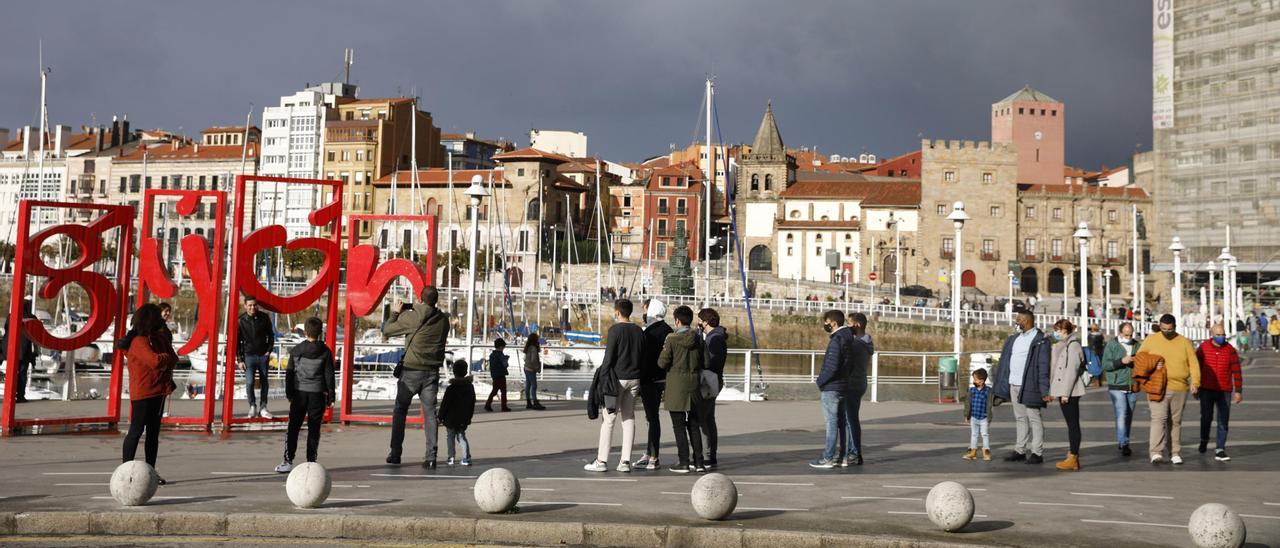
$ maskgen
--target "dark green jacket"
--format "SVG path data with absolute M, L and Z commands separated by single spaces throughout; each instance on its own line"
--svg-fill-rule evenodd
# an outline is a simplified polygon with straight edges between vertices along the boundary
M 449 330 L 449 323 L 447 314 L 434 307 L 419 304 L 416 308 L 402 311 L 392 316 L 383 328 L 383 336 L 390 337 L 402 335 L 406 336 L 406 353 L 404 359 L 404 367 L 408 369 L 429 370 L 440 367 L 444 363 L 445 347 Z
M 1139 341 L 1135 340 L 1131 346 L 1131 352 L 1126 350 L 1117 337 L 1111 339 L 1107 344 L 1101 357 L 1105 380 L 1109 388 L 1129 390 L 1131 386 L 1133 366 L 1132 362 L 1127 365 L 1120 362 L 1123 357 L 1135 355 L 1139 347 Z
M 658 366 L 666 372 L 666 385 L 664 393 L 664 403 L 667 410 L 673 412 L 686 412 L 694 410 L 695 406 L 701 402 L 700 385 L 701 374 L 704 368 L 705 356 L 703 345 L 690 328 L 683 329 L 667 336 L 658 359 Z

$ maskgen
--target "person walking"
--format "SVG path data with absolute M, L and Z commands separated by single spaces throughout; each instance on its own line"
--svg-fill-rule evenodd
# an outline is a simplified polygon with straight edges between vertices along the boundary
M 317 462 L 324 413 L 336 400 L 335 360 L 331 349 L 323 342 L 319 340 L 323 331 L 323 321 L 313 316 L 304 323 L 305 340 L 290 349 L 286 370 L 286 396 L 290 403 L 289 418 L 283 462 L 274 469 L 278 473 L 288 473 L 292 471 L 300 431 L 304 418 L 307 424 L 306 462 Z
M 1273 314 L 1268 323 L 1268 332 L 1271 338 L 1271 345 L 1273 349 L 1273 352 L 1280 352 L 1280 319 L 1277 315 Z
M 9 374 L 16 374 L 16 393 L 14 399 L 15 403 L 25 403 L 29 400 L 25 397 L 30 370 L 38 357 L 38 349 L 31 339 L 27 336 L 25 328 L 19 327 L 17 363 L 11 363 L 8 369 Z M 6 331 L 0 342 L 0 350 L 3 354 L 0 358 L 0 364 L 8 359 L 9 342 L 11 338 L 8 332 L 9 325 L 7 317 L 4 327 Z M 21 321 L 34 318 L 31 299 L 23 299 L 21 306 Z M 121 350 L 127 350 L 126 346 Z
M 968 451 L 961 457 L 967 460 L 976 460 L 979 437 L 982 444 L 982 457 L 984 461 L 991 461 L 989 433 L 989 424 L 992 406 L 991 388 L 986 384 L 988 373 L 986 369 L 976 369 L 972 375 L 972 384 L 968 391 L 968 398 L 964 410 L 964 417 L 970 428 L 970 442 Z
M 129 393 L 131 410 L 129 430 L 124 439 L 122 452 L 123 462 L 133 461 L 136 457 L 137 446 L 145 431 L 146 436 L 144 455 L 146 463 L 154 468 L 157 461 L 161 421 L 166 397 L 174 390 L 173 373 L 178 358 L 173 348 L 171 336 L 165 328 L 159 309 L 155 304 L 147 303 L 137 309 L 133 316 L 132 322 L 137 334 L 131 342 L 126 355 L 126 365 L 129 376 Z M 165 485 L 165 481 L 162 477 L 158 484 Z
M 422 467 L 435 470 L 438 444 L 437 396 L 440 378 L 440 368 L 444 363 L 446 343 L 449 331 L 448 314 L 438 308 L 439 292 L 435 286 L 427 285 L 420 294 L 422 306 L 417 308 L 399 301 L 393 305 L 391 318 L 383 328 L 384 337 L 405 336 L 405 349 L 402 364 L 396 367 L 399 372 L 395 404 L 392 417 L 390 451 L 386 459 L 387 464 L 400 464 L 407 414 L 414 396 L 418 397 L 425 412 L 426 452 Z
M 538 386 L 538 377 L 542 370 L 541 355 L 541 347 L 539 335 L 534 331 L 528 337 L 523 348 L 523 355 L 524 359 L 523 368 L 525 380 L 523 390 L 525 396 L 527 409 L 544 410 L 545 408 L 539 401 L 537 392 Z
M 828 310 L 823 317 L 823 329 L 830 334 L 828 344 L 816 383 L 819 390 L 826 431 L 825 446 L 822 455 L 809 463 L 812 468 L 829 469 L 839 466 L 837 447 L 840 431 L 840 416 L 844 411 L 845 397 L 848 387 L 850 372 L 853 367 L 853 333 L 846 325 L 844 314 L 837 310 Z
M 497 338 L 494 343 L 494 348 L 489 357 L 490 374 L 492 382 L 492 388 L 484 407 L 487 412 L 493 412 L 492 404 L 495 397 L 501 394 L 500 401 L 502 412 L 510 412 L 507 401 L 507 384 L 506 380 L 509 372 L 508 359 L 504 352 L 506 344 L 505 339 Z
M 468 366 L 465 360 L 456 360 L 452 365 L 452 376 L 443 396 L 438 413 L 438 421 L 445 426 L 447 435 L 447 465 L 452 466 L 456 463 L 466 466 L 472 465 L 469 441 L 465 432 L 472 421 L 477 400 L 472 377 L 468 376 Z M 455 446 L 461 451 L 461 461 L 456 460 Z
M 659 357 L 658 366 L 667 372 L 664 402 L 670 416 L 677 447 L 678 461 L 669 471 L 676 473 L 688 473 L 692 470 L 703 474 L 706 470 L 699 430 L 700 412 L 703 408 L 700 387 L 708 351 L 703 348 L 703 341 L 690 329 L 695 315 L 689 306 L 681 306 L 674 309 L 675 332 L 667 337 Z
M 724 386 L 724 369 L 727 356 L 727 333 L 720 323 L 720 316 L 717 311 L 711 308 L 704 308 L 698 312 L 696 329 L 703 341 L 706 352 L 705 369 L 715 376 L 715 386 L 711 387 L 713 393 L 717 396 Z M 717 453 L 718 447 L 718 430 L 716 422 L 716 400 L 714 396 L 702 399 L 697 418 L 704 439 L 707 452 L 706 467 L 712 469 L 718 467 Z
M 1051 342 L 1035 325 L 1035 314 L 1029 310 L 1023 309 L 1014 314 L 1018 332 L 1007 338 L 1002 350 L 993 385 L 993 397 L 1012 402 L 1016 429 L 1016 440 L 1013 452 L 1003 460 L 1010 462 L 1025 462 L 1030 465 L 1043 463 L 1043 410 L 1052 399 L 1050 395 Z
M 1269 346 L 1271 341 L 1270 330 L 1270 322 L 1266 314 L 1262 311 L 1258 311 L 1257 315 L 1257 319 L 1259 339 L 1258 343 L 1253 346 L 1253 350 L 1261 350 Z
M 1120 327 L 1118 335 L 1108 342 L 1102 356 L 1105 382 L 1108 388 L 1108 394 L 1113 405 L 1117 441 L 1119 450 L 1124 457 L 1131 456 L 1130 439 L 1131 425 L 1138 395 L 1133 389 L 1133 381 L 1132 377 L 1134 361 L 1138 346 L 1133 337 L 1134 329 L 1132 323 L 1124 322 Z
M 652 470 L 660 469 L 659 455 L 661 432 L 660 414 L 666 382 L 666 371 L 658 366 L 658 360 L 664 346 L 666 337 L 674 331 L 665 321 L 666 311 L 665 304 L 655 298 L 646 301 L 644 336 L 641 352 L 641 374 L 640 394 L 647 423 L 647 441 L 645 454 L 636 464 L 637 468 Z
M 871 358 L 875 351 L 872 337 L 867 333 L 868 317 L 860 312 L 853 312 L 847 318 L 847 323 L 853 335 L 853 366 L 850 370 L 849 380 L 844 402 L 845 406 L 841 418 L 841 446 L 843 450 L 840 466 L 863 465 L 862 429 L 860 423 L 860 409 L 862 400 L 868 388 L 867 375 L 870 369 Z
M 1106 343 L 1106 338 L 1101 331 L 1101 327 L 1095 323 L 1089 325 L 1089 332 L 1086 345 L 1086 359 L 1091 361 L 1096 360 L 1100 361 L 1101 357 L 1105 351 Z M 1095 380 L 1090 381 L 1095 382 L 1098 386 L 1102 386 L 1104 382 L 1103 375 L 1099 375 Z
M 1201 382 L 1199 398 L 1201 407 L 1199 453 L 1206 453 L 1215 410 L 1217 411 L 1217 420 L 1215 460 L 1230 461 L 1225 449 L 1231 405 L 1242 403 L 1243 380 L 1239 354 L 1226 338 L 1222 324 L 1215 324 L 1211 329 L 1211 339 L 1202 342 L 1196 351 L 1196 356 L 1201 368 L 1200 378 Z
M 641 356 L 644 343 L 644 331 L 629 320 L 634 307 L 630 300 L 620 299 L 614 302 L 615 323 L 608 330 L 606 348 L 600 367 L 611 373 L 617 379 L 616 394 L 616 409 L 606 408 L 601 425 L 597 458 L 583 468 L 588 471 L 603 472 L 607 470 L 607 463 L 612 441 L 614 426 L 620 415 L 622 423 L 622 446 L 617 472 L 628 472 L 632 471 L 631 458 L 634 440 L 634 408 L 642 377 Z
M 1146 352 L 1159 357 L 1162 362 L 1157 368 L 1163 368 L 1166 383 L 1163 397 L 1158 400 L 1149 400 L 1151 415 L 1150 442 L 1149 452 L 1152 464 L 1161 464 L 1165 448 L 1169 449 L 1171 463 L 1177 465 L 1184 463 L 1180 453 L 1180 434 L 1183 412 L 1188 394 L 1197 397 L 1200 383 L 1200 365 L 1190 341 L 1176 332 L 1176 318 L 1170 314 L 1165 314 L 1159 318 L 1160 333 L 1145 339 L 1139 349 L 1139 353 Z
M 1084 352 L 1074 325 L 1069 320 L 1063 319 L 1054 324 L 1054 342 L 1052 347 L 1050 396 L 1058 400 L 1068 429 L 1069 451 L 1065 459 L 1056 464 L 1058 470 L 1073 471 L 1080 470 L 1079 456 L 1081 441 L 1080 412 L 1079 400 L 1087 392 L 1082 377 L 1086 368 Z
M 250 409 L 247 418 L 261 417 L 267 419 L 275 418 L 267 409 L 269 389 L 269 359 L 275 345 L 275 329 L 269 316 L 259 308 L 257 300 L 254 296 L 246 296 L 243 300 L 243 311 L 238 318 L 237 345 L 236 344 L 237 367 L 245 373 L 245 389 Z M 255 399 L 255 380 L 259 391 L 258 399 Z

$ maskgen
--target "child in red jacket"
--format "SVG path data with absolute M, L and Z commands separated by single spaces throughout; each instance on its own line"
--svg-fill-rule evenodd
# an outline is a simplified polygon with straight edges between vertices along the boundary
M 1196 352 L 1201 368 L 1201 383 L 1199 397 L 1201 409 L 1201 420 L 1199 452 L 1206 453 L 1208 444 L 1210 428 L 1213 421 L 1215 407 L 1218 415 L 1215 458 L 1219 461 L 1230 461 L 1225 449 L 1231 403 L 1240 403 L 1242 399 L 1242 376 L 1240 360 L 1237 351 L 1226 339 L 1223 326 L 1219 324 L 1212 327 L 1210 339 L 1202 342 Z

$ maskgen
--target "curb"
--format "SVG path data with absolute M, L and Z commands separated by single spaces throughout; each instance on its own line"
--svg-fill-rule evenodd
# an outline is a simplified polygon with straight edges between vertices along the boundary
M 629 524 L 525 521 L 482 518 L 417 517 L 409 518 L 378 516 L 220 513 L 184 512 L 161 513 L 107 512 L 0 512 L 0 537 L 17 535 L 202 536 L 283 538 L 319 538 L 361 540 L 408 540 L 472 543 L 505 543 L 517 545 L 605 546 L 623 548 L 681 548 L 691 546 L 710 548 L 804 547 L 809 548 L 861 547 L 876 548 L 938 548 L 964 546 L 992 546 L 988 542 L 978 543 L 921 540 L 889 535 L 857 535 L 741 528 L 711 524 L 704 526 L 653 526 Z

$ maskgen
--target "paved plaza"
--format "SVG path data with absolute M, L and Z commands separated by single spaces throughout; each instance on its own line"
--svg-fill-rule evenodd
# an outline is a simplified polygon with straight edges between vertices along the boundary
M 475 466 L 443 466 L 432 472 L 419 467 L 422 431 L 409 432 L 402 466 L 383 465 L 389 433 L 388 427 L 327 425 L 319 460 L 332 471 L 334 490 L 322 509 L 296 510 L 284 495 L 284 476 L 271 472 L 282 454 L 283 431 L 235 432 L 228 436 L 165 432 L 157 469 L 169 481 L 147 507 L 124 511 L 109 495 L 106 482 L 117 463 L 122 436 L 112 433 L 23 436 L 0 439 L 0 513 L 47 512 L 209 513 L 308 516 L 368 516 L 498 521 L 560 528 L 571 522 L 586 531 L 615 524 L 672 528 L 793 531 L 815 542 L 825 533 L 991 545 L 1190 546 L 1186 525 L 1193 509 L 1206 502 L 1225 503 L 1245 518 L 1251 543 L 1280 546 L 1280 354 L 1256 353 L 1245 370 L 1245 402 L 1233 408 L 1228 463 L 1197 453 L 1199 402 L 1189 402 L 1183 425 L 1183 466 L 1152 466 L 1146 458 L 1149 411 L 1140 401 L 1134 423 L 1134 457 L 1122 458 L 1115 447 L 1111 405 L 1103 389 L 1091 389 L 1083 402 L 1083 469 L 1075 474 L 1056 471 L 1051 464 L 1065 455 L 1066 427 L 1055 405 L 1046 411 L 1046 464 L 1003 463 L 1014 434 L 1011 409 L 998 407 L 990 430 L 996 459 L 991 462 L 961 460 L 969 436 L 958 404 L 895 402 L 863 405 L 865 466 L 826 471 L 807 466 L 822 450 L 821 412 L 816 401 L 729 403 L 719 407 L 721 469 L 736 482 L 741 495 L 736 512 L 725 522 L 705 522 L 694 515 L 688 494 L 697 476 L 667 473 L 675 451 L 664 412 L 663 471 L 588 473 L 581 468 L 594 455 L 599 423 L 586 419 L 583 401 L 550 402 L 545 412 L 487 413 L 480 409 L 469 431 Z M 977 503 L 977 518 L 960 534 L 941 533 L 923 513 L 927 489 L 942 480 L 957 480 L 971 489 Z M 473 479 L 492 466 L 511 469 L 524 487 L 518 513 L 490 517 L 476 508 L 472 495 Z M 56 402 L 23 405 L 26 415 Z M 7 539 L 36 545 L 41 537 L 14 537 Z M 643 413 L 638 412 L 637 433 L 644 432 Z M 672 536 L 655 544 L 682 545 Z M 637 460 L 643 448 L 642 433 L 637 439 Z M 532 536 L 520 543 L 544 544 Z

